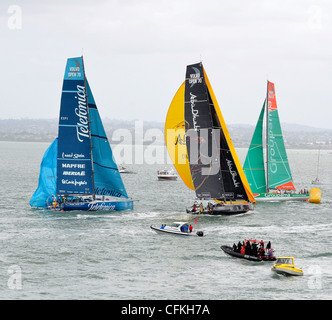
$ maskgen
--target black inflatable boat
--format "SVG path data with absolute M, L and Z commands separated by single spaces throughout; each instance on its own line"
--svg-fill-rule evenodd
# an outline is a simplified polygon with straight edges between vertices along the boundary
M 250 256 L 250 255 L 243 254 L 236 252 L 233 251 L 232 247 L 224 245 L 222 245 L 221 248 L 225 253 L 234 257 L 239 258 L 240 258 L 252 261 L 258 262 L 262 261 L 262 258 L 254 256 Z

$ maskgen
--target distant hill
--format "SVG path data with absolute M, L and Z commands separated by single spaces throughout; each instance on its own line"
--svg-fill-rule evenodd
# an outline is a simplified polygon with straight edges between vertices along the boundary
M 296 124 L 286 123 L 282 123 L 282 131 L 297 132 L 308 132 L 306 133 L 313 132 L 326 132 L 332 131 L 332 129 L 321 128 L 317 128 L 305 125 Z M 228 125 L 234 127 L 241 129 L 246 129 L 250 128 L 252 129 L 255 127 L 254 126 L 247 124 L 235 124 L 231 125 Z
M 8 119 L 0 120 L 0 141 L 11 141 L 50 142 L 57 136 L 58 126 L 58 119 L 24 119 Z M 115 131 L 121 136 L 124 129 L 129 131 L 134 142 L 136 137 L 138 143 L 150 144 L 152 141 L 156 144 L 164 144 L 164 123 L 147 121 L 133 121 L 119 120 L 104 118 L 103 122 L 107 136 L 113 145 L 122 141 L 113 141 Z M 332 142 L 332 129 L 324 129 L 296 124 L 281 123 L 286 146 L 288 148 L 302 148 L 317 149 L 319 144 L 322 148 L 331 148 Z M 254 130 L 254 126 L 246 124 L 229 124 L 228 129 L 235 147 L 248 147 Z M 149 136 L 144 135 L 149 129 Z

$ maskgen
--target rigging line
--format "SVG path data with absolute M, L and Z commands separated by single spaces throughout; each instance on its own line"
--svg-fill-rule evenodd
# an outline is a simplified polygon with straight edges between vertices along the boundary
M 57 158 L 57 160 L 64 161 L 91 161 L 91 158 L 80 159 L 78 158 Z
M 276 148 L 282 163 L 285 170 L 288 175 L 288 178 L 292 180 L 291 181 L 293 180 L 292 175 L 291 173 L 289 164 L 287 154 L 286 155 L 286 159 L 288 160 L 284 160 L 281 155 L 281 153 L 278 146 L 276 146 Z M 288 168 L 287 169 L 286 164 L 288 164 Z M 288 169 L 289 167 L 289 171 Z
M 101 136 L 95 134 L 91 134 L 91 137 L 101 138 L 102 139 L 107 140 L 107 137 Z

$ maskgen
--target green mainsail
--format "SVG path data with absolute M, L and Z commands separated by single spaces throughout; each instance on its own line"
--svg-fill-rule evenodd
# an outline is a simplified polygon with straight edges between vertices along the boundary
M 244 164 L 243 168 L 252 191 L 255 194 L 268 193 L 270 189 L 280 189 L 295 190 L 289 165 L 280 124 L 276 101 L 274 85 L 273 83 L 268 81 L 267 86 L 267 97 L 264 102 L 249 148 Z M 265 170 L 263 150 L 263 121 L 265 109 L 267 110 L 267 114 L 266 118 L 267 122 L 266 126 L 267 140 L 267 152 L 266 156 L 267 170 L 267 175 L 265 174 Z
M 243 169 L 244 171 L 251 189 L 254 194 L 266 192 L 266 184 L 264 163 L 263 148 L 263 143 L 262 139 L 263 133 L 263 120 L 265 108 L 265 101 L 264 101 L 254 133 L 252 138 L 246 158 L 244 164 Z

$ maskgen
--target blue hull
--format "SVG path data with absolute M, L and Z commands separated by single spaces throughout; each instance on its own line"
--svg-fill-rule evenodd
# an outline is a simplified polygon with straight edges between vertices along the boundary
M 103 201 L 81 202 L 74 202 L 62 203 L 59 208 L 55 208 L 55 210 L 60 211 L 78 211 L 76 210 L 83 211 L 107 211 L 128 210 L 132 210 L 133 208 L 133 200 L 124 200 L 122 201 Z

